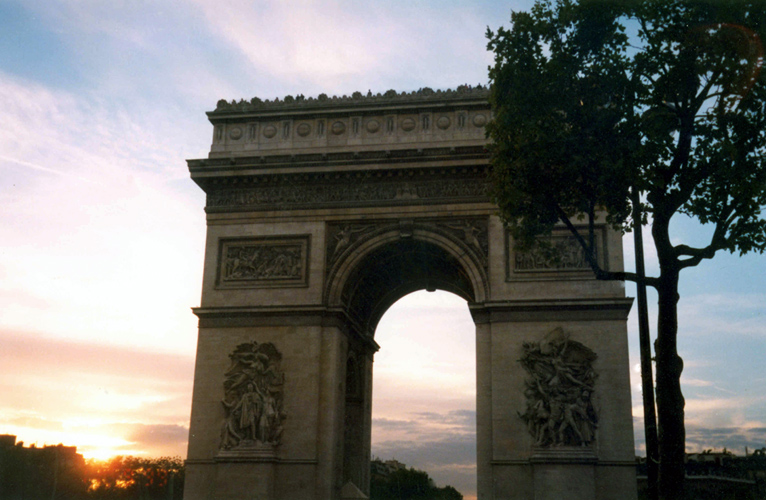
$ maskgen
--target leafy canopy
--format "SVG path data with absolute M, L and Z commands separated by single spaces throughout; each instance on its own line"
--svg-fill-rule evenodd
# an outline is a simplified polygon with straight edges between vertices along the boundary
M 495 52 L 495 64 L 490 70 L 494 118 L 488 127 L 491 145 L 493 194 L 520 247 L 531 246 L 538 235 L 547 234 L 560 219 L 574 230 L 578 216 L 593 219 L 602 208 L 613 226 L 628 231 L 631 225 L 630 191 L 633 186 L 646 195 L 642 210 L 659 225 L 654 235 L 659 254 L 666 253 L 682 270 L 721 250 L 746 252 L 766 250 L 766 224 L 761 215 L 766 202 L 766 83 L 764 79 L 762 37 L 766 28 L 766 10 L 757 2 L 730 1 L 694 2 L 659 0 L 640 2 L 605 2 L 539 1 L 530 12 L 512 13 L 512 29 L 488 30 L 488 48 Z M 671 244 L 666 232 L 671 217 L 680 212 L 715 227 L 709 244 L 700 248 Z M 600 278 L 636 279 L 629 273 L 601 273 Z

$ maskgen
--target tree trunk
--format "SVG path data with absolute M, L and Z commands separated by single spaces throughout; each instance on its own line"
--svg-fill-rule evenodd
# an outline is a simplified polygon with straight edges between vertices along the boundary
M 659 500 L 658 483 L 659 451 L 652 365 L 652 360 L 646 290 L 641 215 L 640 194 L 637 188 L 633 185 L 631 192 L 636 273 L 639 278 L 636 282 L 639 329 L 642 392 L 646 453 L 647 483 L 648 488 L 647 493 L 648 500 Z
M 685 403 L 681 390 L 680 379 L 684 364 L 677 351 L 677 338 L 678 326 L 677 315 L 679 271 L 677 265 L 669 264 L 660 257 L 661 267 L 660 282 L 658 288 L 658 318 L 657 339 L 655 343 L 656 365 L 656 397 L 658 420 L 659 454 L 659 500 L 683 500 L 685 469 L 685 436 L 684 409 Z

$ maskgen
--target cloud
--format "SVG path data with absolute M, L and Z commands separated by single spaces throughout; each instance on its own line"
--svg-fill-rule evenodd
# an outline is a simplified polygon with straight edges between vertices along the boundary
M 680 326 L 685 334 L 702 335 L 721 334 L 732 335 L 757 336 L 762 337 L 766 336 L 766 325 L 764 321 L 766 294 L 754 293 L 728 293 L 726 294 L 699 294 L 683 297 L 679 304 L 678 310 L 679 318 L 683 318 Z
M 0 411 L 0 427 L 3 433 L 17 434 L 20 440 L 51 444 L 61 443 L 78 446 L 85 454 L 105 449 L 142 454 L 185 454 L 186 439 L 193 373 L 193 357 L 51 339 L 42 339 L 20 332 L 16 334 L 0 333 L 0 391 L 3 395 L 3 407 Z
M 464 409 L 462 410 L 454 410 L 447 413 L 425 412 L 415 413 L 414 416 L 423 421 L 435 424 L 442 424 L 470 428 L 471 430 L 475 430 L 476 420 L 476 411 Z
M 408 420 L 385 418 L 373 418 L 372 423 L 373 429 L 384 431 L 409 432 L 417 431 L 420 427 L 418 422 L 412 420 Z
M 476 413 L 472 410 L 451 410 L 444 412 L 412 412 L 407 414 L 410 418 L 406 419 L 386 418 L 373 418 L 372 423 L 374 436 L 373 441 L 390 440 L 393 433 L 404 433 L 432 438 L 439 436 L 453 436 L 459 434 L 476 434 Z
M 212 30 L 243 54 L 250 63 L 250 70 L 284 82 L 288 92 L 334 91 L 344 87 L 349 94 L 354 90 L 383 92 L 387 81 L 407 82 L 412 88 L 427 85 L 434 87 L 486 82 L 486 67 L 492 60 L 485 48 L 484 23 L 474 8 L 457 4 L 442 4 L 435 6 L 398 2 L 393 9 L 390 4 L 362 4 L 338 1 L 308 1 L 253 4 L 244 0 L 224 3 L 199 0 L 194 2 L 204 14 Z
M 745 447 L 750 450 L 762 448 L 766 445 L 766 428 L 762 427 L 749 428 L 743 427 L 724 427 L 712 428 L 695 425 L 686 425 L 686 446 L 687 452 L 699 452 L 709 448 L 719 450 L 725 448 L 739 455 L 744 455 Z
M 450 484 L 466 495 L 475 495 L 476 489 L 476 414 L 474 410 L 459 409 L 443 411 L 420 411 L 407 413 L 405 418 L 373 418 L 372 454 L 385 460 L 394 458 L 412 467 L 427 471 L 439 486 Z
M 124 422 L 97 424 L 69 424 L 54 421 L 34 422 L 29 418 L 4 424 L 4 427 L 16 433 L 18 441 L 22 441 L 28 446 L 33 443 L 39 446 L 61 444 L 77 447 L 77 451 L 87 458 L 105 458 L 112 455 L 165 456 L 185 456 L 188 439 L 188 427 L 180 425 L 154 424 L 143 424 Z M 33 433 L 39 438 L 35 440 L 26 439 L 25 434 Z
M 181 446 L 185 447 L 188 441 L 188 426 L 159 424 L 152 425 L 142 424 L 129 424 L 129 428 L 133 431 L 128 433 L 128 439 L 146 448 L 165 448 Z
M 56 91 L 0 73 L 0 151 L 0 167 L 4 174 L 0 180 L 0 202 L 4 207 L 0 220 L 0 240 L 4 241 L 0 261 L 0 296 L 4 301 L 0 328 L 34 330 L 49 336 L 76 338 L 100 342 L 140 344 L 170 350 L 193 351 L 193 334 L 180 339 L 179 332 L 195 332 L 196 322 L 188 308 L 198 303 L 204 237 L 203 196 L 189 180 L 185 191 L 178 191 L 175 181 L 186 176 L 183 158 L 179 152 L 178 127 L 168 116 L 153 122 L 157 112 L 138 109 L 129 111 L 117 105 L 102 106 L 62 91 Z
M 438 466 L 458 465 L 475 467 L 476 459 L 476 443 L 475 436 L 457 436 L 447 439 L 407 441 L 387 441 L 373 445 L 373 452 L 376 456 L 387 457 L 395 457 L 411 466 L 418 467 L 423 467 L 428 470 Z

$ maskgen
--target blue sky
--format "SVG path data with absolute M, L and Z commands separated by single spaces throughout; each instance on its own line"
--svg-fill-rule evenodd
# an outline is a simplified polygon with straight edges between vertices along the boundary
M 486 27 L 508 26 L 510 9 L 525 10 L 531 2 L 388 1 L 384 2 L 168 1 L 0 0 L 0 312 L 0 433 L 13 433 L 26 442 L 74 444 L 91 457 L 117 453 L 185 455 L 197 323 L 189 308 L 199 304 L 205 224 L 203 194 L 189 179 L 184 159 L 206 157 L 213 131 L 204 114 L 220 99 L 308 95 L 450 87 L 487 82 Z M 469 494 L 475 488 L 473 327 L 464 302 L 446 293 L 420 293 L 401 300 L 384 318 L 376 336 L 382 348 L 376 359 L 373 453 L 427 469 L 441 484 L 450 483 Z M 729 447 L 737 452 L 766 445 L 766 378 L 763 357 L 766 347 L 766 261 L 761 255 L 721 256 L 681 275 L 680 350 L 686 364 L 683 378 L 690 449 Z M 705 233 L 691 221 L 676 222 L 676 241 L 699 241 Z M 642 446 L 639 374 L 632 370 L 637 447 Z M 635 314 L 630 319 L 632 369 L 638 362 Z M 631 238 L 625 240 L 627 267 L 633 258 Z M 647 247 L 648 269 L 657 269 L 654 253 Z

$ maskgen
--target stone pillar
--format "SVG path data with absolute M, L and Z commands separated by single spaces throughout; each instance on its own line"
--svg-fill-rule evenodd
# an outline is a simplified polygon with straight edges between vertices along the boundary
M 477 449 L 477 495 L 479 499 L 492 499 L 493 491 L 492 464 L 493 439 L 492 422 L 492 355 L 491 328 L 488 322 L 476 323 L 476 411 L 477 427 L 476 431 Z
M 551 500 L 563 498 L 578 500 L 612 500 L 636 498 L 635 467 L 629 384 L 627 338 L 624 322 L 632 301 L 623 299 L 533 301 L 486 305 L 472 304 L 471 311 L 477 326 L 477 408 L 478 498 L 482 500 L 497 499 Z M 560 390 L 561 402 L 551 401 L 539 402 L 543 415 L 539 422 L 524 421 L 540 382 L 552 385 L 541 389 L 545 393 Z M 583 424 L 583 416 L 575 406 L 580 401 L 567 393 L 589 398 L 597 423 L 588 429 L 573 430 L 574 424 Z M 539 377 L 525 369 L 523 361 L 530 348 L 539 359 Z M 578 360 L 592 353 L 593 376 L 584 374 Z M 573 374 L 565 373 L 568 368 L 562 364 L 561 373 L 555 373 L 555 363 L 578 365 Z M 557 350 L 568 349 L 575 358 L 555 359 Z M 583 441 L 574 433 L 581 430 L 585 437 Z M 593 430 L 592 440 L 586 433 Z
M 317 499 L 339 498 L 342 485 L 345 390 L 345 359 L 348 352 L 348 334 L 331 319 L 319 316 L 305 321 L 316 325 L 263 326 L 264 323 L 281 323 L 282 319 L 255 315 L 237 317 L 230 312 L 198 310 L 201 322 L 193 399 L 185 499 L 189 500 L 262 498 L 267 499 Z M 226 450 L 222 445 L 226 415 L 224 382 L 232 364 L 230 356 L 239 346 L 254 342 L 258 345 L 269 343 L 281 354 L 280 370 L 284 375 L 283 393 L 284 427 L 279 442 L 275 445 L 239 443 Z M 362 415 L 359 434 L 367 432 Z

